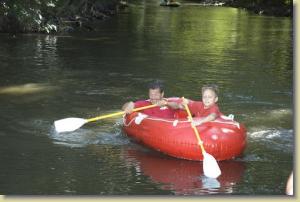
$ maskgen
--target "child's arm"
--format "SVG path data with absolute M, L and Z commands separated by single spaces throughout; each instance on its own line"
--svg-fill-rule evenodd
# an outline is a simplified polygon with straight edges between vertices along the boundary
M 169 101 L 166 99 L 163 100 L 158 102 L 157 105 L 160 106 L 167 106 L 171 108 L 176 110 L 179 109 L 185 109 L 184 106 L 184 104 L 188 104 L 189 102 L 189 100 L 184 98 L 184 99 L 181 100 L 181 102 Z
M 166 104 L 166 106 L 170 107 L 171 108 L 176 110 L 179 109 L 183 109 L 183 107 L 181 103 L 174 102 L 170 101 L 169 100 Z
M 216 113 L 213 113 L 209 114 L 209 115 L 205 117 L 200 119 L 201 120 L 193 120 L 192 124 L 195 126 L 201 125 L 202 124 L 206 122 L 213 121 L 217 118 L 217 114 Z
M 181 109 L 185 110 L 185 109 L 184 105 L 188 105 L 190 102 L 190 100 L 185 98 L 182 98 L 181 101 L 182 102 L 176 103 L 173 104 L 177 107 L 173 109 Z

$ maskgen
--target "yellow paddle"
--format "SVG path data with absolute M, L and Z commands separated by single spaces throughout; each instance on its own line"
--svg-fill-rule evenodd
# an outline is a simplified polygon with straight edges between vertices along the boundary
M 198 132 L 197 128 L 193 125 L 192 120 L 193 120 L 192 117 L 191 113 L 187 105 L 185 103 L 184 106 L 188 114 L 188 116 L 191 122 L 191 125 L 193 129 L 197 139 L 202 152 L 203 158 L 203 171 L 205 176 L 212 178 L 216 178 L 221 175 L 221 171 L 215 158 L 211 155 L 206 152 L 204 148 L 203 143 Z
M 96 117 L 88 119 L 76 118 L 67 118 L 55 121 L 54 123 L 55 129 L 58 133 L 65 132 L 70 132 L 75 130 L 79 128 L 86 123 L 87 123 L 103 119 L 115 116 L 122 115 L 126 112 L 124 111 L 119 111 L 121 112 L 116 112 L 114 113 Z M 138 108 L 133 109 L 133 111 L 138 111 L 155 107 L 156 105 L 148 105 L 150 106 L 146 106 Z

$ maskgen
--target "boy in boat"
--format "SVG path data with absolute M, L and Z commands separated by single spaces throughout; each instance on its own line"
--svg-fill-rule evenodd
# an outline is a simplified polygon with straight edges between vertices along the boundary
M 142 111 L 144 114 L 156 117 L 163 118 L 174 118 L 177 106 L 177 103 L 168 101 L 164 96 L 164 87 L 163 82 L 159 80 L 155 80 L 155 81 L 149 84 L 149 99 L 147 100 L 142 100 L 134 102 L 128 102 L 123 105 L 122 110 L 127 114 L 133 113 L 132 112 L 134 108 L 137 108 L 155 104 L 158 106 L 152 108 L 146 109 Z
M 202 102 L 200 101 L 194 101 L 187 99 L 183 99 L 182 103 L 180 105 L 179 103 L 179 108 L 184 109 L 184 104 L 187 104 L 190 110 L 193 117 L 201 117 L 201 119 L 193 120 L 193 124 L 196 126 L 200 125 L 203 123 L 207 122 L 212 121 L 221 116 L 222 115 L 217 104 L 218 98 L 218 87 L 215 85 L 206 85 L 202 87 Z

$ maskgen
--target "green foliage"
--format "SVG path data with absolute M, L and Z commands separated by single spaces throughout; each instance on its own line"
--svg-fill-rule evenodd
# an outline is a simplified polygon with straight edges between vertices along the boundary
M 84 17 L 86 22 L 89 17 L 102 18 L 104 15 L 106 7 L 109 9 L 114 10 L 116 7 L 117 0 L 0 0 L 0 32 L 44 32 L 49 33 L 58 31 L 58 27 L 62 19 L 62 18 L 66 18 L 65 22 L 71 19 L 72 20 L 78 18 Z
M 43 32 L 48 33 L 53 32 L 57 32 L 60 27 L 69 27 L 64 23 L 72 21 L 72 24 L 78 24 L 82 26 L 90 27 L 88 23 L 92 18 L 101 19 L 109 15 L 113 14 L 119 0 L 0 0 L 0 32 Z M 278 15 L 289 15 L 292 11 L 293 0 L 242 0 L 244 1 L 236 0 L 223 0 L 232 6 L 243 7 L 252 10 L 258 13 L 265 13 L 269 10 L 271 14 L 278 13 Z
M 0 22 L 2 23 L 3 30 L 8 29 L 8 31 L 17 31 L 24 32 L 28 31 L 39 32 L 47 32 L 56 31 L 56 26 L 47 20 L 48 11 L 54 10 L 52 9 L 56 7 L 57 0 L 3 0 L 0 4 L 0 15 L 2 19 Z
M 241 0 L 225 0 L 229 6 L 239 7 L 246 8 L 255 12 L 256 13 L 261 13 L 270 15 L 281 16 L 292 16 L 292 12 L 293 2 L 292 0 Z
M 291 0 L 245 0 L 241 1 L 237 0 L 232 0 L 235 2 L 237 2 L 241 4 L 248 5 L 253 5 L 253 6 L 257 5 L 274 6 L 288 6 L 292 5 L 293 1 Z

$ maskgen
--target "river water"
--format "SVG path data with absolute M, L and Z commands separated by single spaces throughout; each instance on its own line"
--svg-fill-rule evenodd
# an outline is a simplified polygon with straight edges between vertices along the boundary
M 130 6 L 120 14 L 98 24 L 96 32 L 80 32 L 62 35 L 21 34 L 14 37 L 4 34 L 0 34 L 0 128 L 0 161 L 0 193 L 6 195 L 61 195 L 145 195 L 228 195 L 257 196 L 284 195 L 287 177 L 293 169 L 294 148 L 293 89 L 293 24 L 290 18 L 258 16 L 239 9 L 222 7 L 206 7 L 182 1 L 183 5 L 177 8 L 160 7 L 157 1 L 130 1 Z M 207 83 L 214 83 L 220 86 L 219 105 L 224 114 L 234 114 L 236 120 L 245 124 L 247 128 L 248 144 L 244 156 L 238 159 L 219 163 L 222 171 L 222 176 L 215 180 L 204 178 L 202 170 L 202 163 L 171 158 L 134 143 L 121 132 L 122 123 L 121 116 L 87 124 L 72 133 L 58 134 L 54 131 L 53 121 L 69 117 L 88 118 L 119 111 L 123 103 L 127 101 L 147 98 L 147 82 L 157 78 L 164 80 L 166 84 L 166 97 L 183 96 L 193 99 L 200 99 L 200 87 Z

